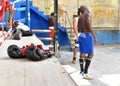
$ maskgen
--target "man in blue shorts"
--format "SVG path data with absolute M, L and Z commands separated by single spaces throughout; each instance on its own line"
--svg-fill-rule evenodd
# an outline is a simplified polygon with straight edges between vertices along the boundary
M 80 70 L 81 70 L 80 74 L 83 75 L 84 80 L 85 79 L 91 80 L 93 78 L 89 76 L 88 73 L 88 69 L 90 65 L 92 57 L 93 57 L 94 53 L 94 42 L 97 43 L 97 39 L 94 32 L 92 27 L 92 23 L 90 14 L 89 9 L 85 6 L 81 6 L 80 9 L 81 15 L 79 19 L 78 20 L 78 34 L 79 32 L 78 37 L 79 48 L 80 54 L 80 60 L 79 58 L 80 66 Z

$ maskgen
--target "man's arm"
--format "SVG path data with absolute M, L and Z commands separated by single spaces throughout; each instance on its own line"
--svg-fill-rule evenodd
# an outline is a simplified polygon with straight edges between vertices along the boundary
M 78 29 L 77 25 L 78 23 L 77 19 L 74 18 L 73 22 L 73 26 L 74 32 L 76 36 L 77 39 L 78 36 L 78 31 L 77 27 Z
M 95 43 L 99 42 L 97 40 L 96 34 L 95 36 L 94 30 L 92 26 L 92 23 L 91 18 L 92 17 L 88 16 L 87 21 L 88 28 L 90 29 L 90 33 L 93 35 Z

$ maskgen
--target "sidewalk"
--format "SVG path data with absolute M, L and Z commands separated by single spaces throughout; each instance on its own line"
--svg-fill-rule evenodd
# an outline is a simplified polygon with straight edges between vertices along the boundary
M 107 46 L 103 45 L 104 46 L 95 46 L 95 54 L 91 63 L 89 70 L 90 75 L 95 79 L 89 81 L 87 80 L 82 79 L 82 78 L 79 74 L 79 63 L 77 58 L 77 64 L 73 64 L 72 61 L 72 54 L 74 53 L 66 50 L 62 50 L 60 51 L 61 55 L 61 58 L 58 58 L 58 59 L 63 66 L 64 68 L 70 76 L 78 86 L 120 86 L 120 45 L 111 45 Z M 78 52 L 77 56 L 78 57 L 79 57 L 79 53 Z

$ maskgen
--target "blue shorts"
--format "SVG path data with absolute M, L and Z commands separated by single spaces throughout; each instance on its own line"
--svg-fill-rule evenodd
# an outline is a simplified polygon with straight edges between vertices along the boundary
M 93 50 L 94 46 L 94 39 L 92 35 L 93 34 L 87 33 L 79 33 L 78 38 L 79 48 L 79 52 L 85 54 L 94 54 L 94 48 Z

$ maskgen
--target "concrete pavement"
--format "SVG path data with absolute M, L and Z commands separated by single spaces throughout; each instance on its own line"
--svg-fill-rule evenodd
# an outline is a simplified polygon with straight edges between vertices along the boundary
M 58 58 L 58 59 L 70 76 L 75 82 L 78 86 L 120 86 L 120 45 L 109 45 L 107 46 L 104 45 L 100 46 L 95 46 L 95 54 L 93 58 L 89 69 L 89 73 L 94 79 L 89 81 L 87 80 L 82 79 L 82 78 L 79 74 L 79 65 L 78 58 L 77 59 L 77 64 L 73 64 L 72 61 L 72 57 L 73 53 L 67 50 L 62 50 L 60 51 L 61 55 L 61 58 Z M 79 58 L 79 53 L 77 53 L 77 58 L 78 56 Z

